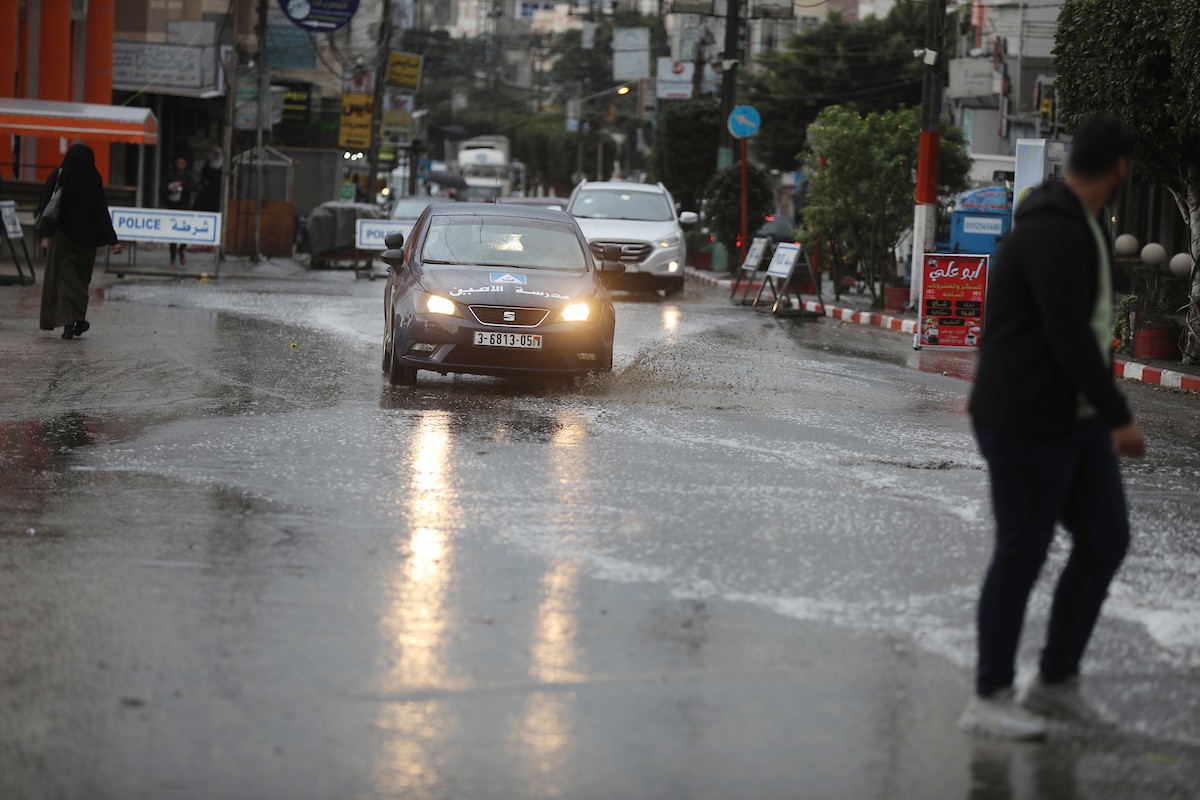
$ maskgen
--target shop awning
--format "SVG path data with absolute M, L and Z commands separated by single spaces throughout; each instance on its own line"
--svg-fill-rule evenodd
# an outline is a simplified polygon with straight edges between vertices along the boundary
M 10 98 L 0 98 L 0 134 L 40 137 L 62 137 L 73 139 L 153 145 L 157 144 L 158 134 L 157 120 L 148 108 Z

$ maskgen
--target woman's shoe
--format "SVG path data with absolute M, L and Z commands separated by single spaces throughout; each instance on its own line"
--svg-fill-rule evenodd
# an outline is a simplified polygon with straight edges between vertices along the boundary
M 85 320 L 79 320 L 74 325 L 74 337 L 82 336 L 86 331 L 90 329 L 90 323 Z
M 64 328 L 61 338 L 65 340 L 72 339 L 75 335 L 74 328 L 74 324 L 67 324 Z

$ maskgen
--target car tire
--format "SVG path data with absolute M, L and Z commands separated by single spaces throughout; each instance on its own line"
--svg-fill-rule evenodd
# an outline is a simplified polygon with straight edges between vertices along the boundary
M 671 296 L 682 293 L 684 289 L 684 280 L 682 277 L 677 279 L 670 279 L 664 282 L 662 287 L 664 292 L 664 296 L 670 297 Z
M 388 379 L 391 386 L 416 386 L 418 369 L 404 366 L 395 356 L 394 352 L 389 352 L 387 371 Z

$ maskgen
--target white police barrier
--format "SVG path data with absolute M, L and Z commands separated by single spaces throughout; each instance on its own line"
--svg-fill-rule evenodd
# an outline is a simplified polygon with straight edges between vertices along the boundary
M 169 209 L 147 209 L 127 207 L 110 207 L 110 214 L 119 242 L 148 242 L 175 243 L 191 245 L 216 245 L 220 243 L 222 218 L 219 213 Z
M 384 241 L 386 236 L 395 232 L 404 233 L 406 238 L 413 223 L 400 220 L 361 219 L 356 220 L 356 227 L 355 248 L 363 250 L 382 250 L 387 249 Z
M 26 246 L 24 234 L 18 216 L 14 200 L 0 201 L 0 219 L 2 223 L 0 230 L 7 248 L 11 252 L 17 273 L 16 277 L 9 275 L 0 275 L 0 285 L 33 285 L 36 281 L 36 276 L 28 250 Z M 25 276 L 14 242 L 20 241 L 29 275 Z

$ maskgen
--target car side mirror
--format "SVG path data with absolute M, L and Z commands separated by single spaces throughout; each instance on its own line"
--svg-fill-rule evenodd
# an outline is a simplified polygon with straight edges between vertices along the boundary
M 600 268 L 602 273 L 609 276 L 613 276 L 622 274 L 626 271 L 626 267 L 622 260 L 623 250 L 621 245 L 615 244 L 606 244 L 603 248 L 603 260 Z
M 684 211 L 679 214 L 679 220 L 680 224 L 687 225 L 695 224 L 699 221 L 699 217 L 697 213 L 693 211 Z
M 387 234 L 384 239 L 385 248 L 397 250 L 403 248 L 404 242 L 404 234 L 398 231 Z
M 404 259 L 405 255 L 403 249 L 393 248 L 385 249 L 379 257 L 388 265 L 389 273 L 402 271 L 404 264 Z M 392 234 L 398 236 L 403 236 L 400 234 Z

